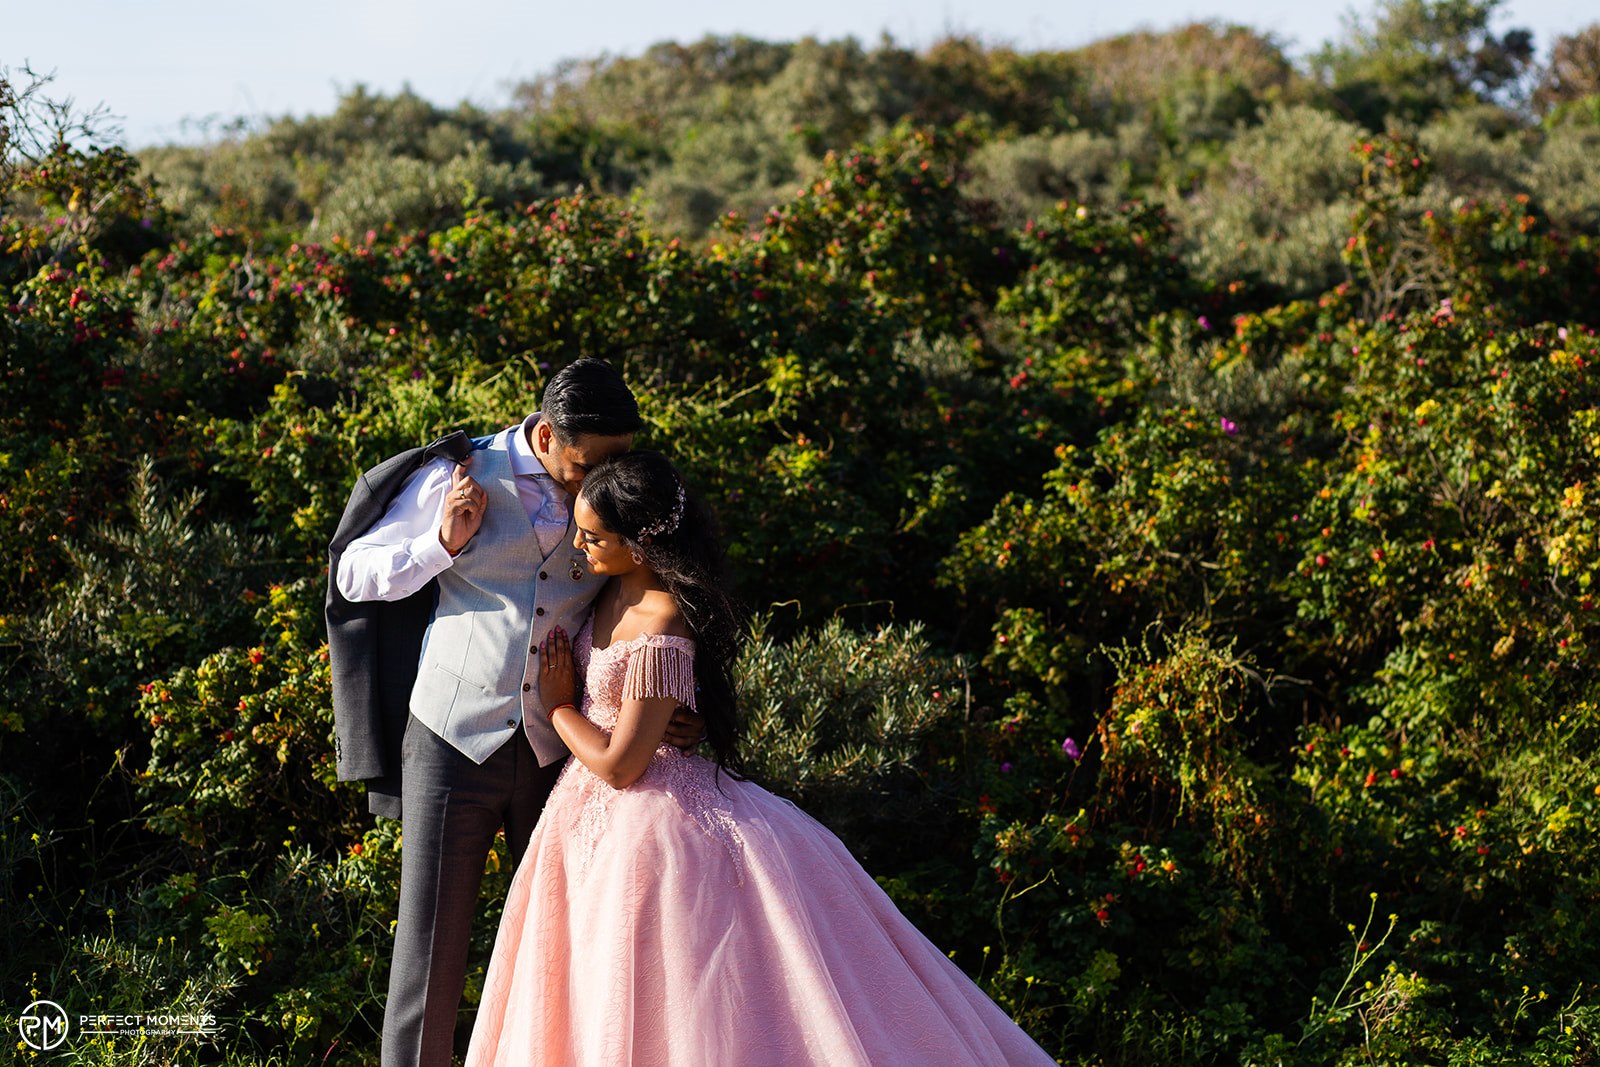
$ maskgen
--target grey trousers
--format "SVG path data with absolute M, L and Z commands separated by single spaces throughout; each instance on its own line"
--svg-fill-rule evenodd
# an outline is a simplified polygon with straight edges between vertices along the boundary
M 523 731 L 519 729 L 481 766 L 470 760 L 413 717 L 408 722 L 402 749 L 403 793 L 401 875 L 394 952 L 385 1011 L 381 1052 L 382 1067 L 449 1067 L 464 986 L 470 938 L 484 866 L 496 833 L 503 825 L 514 865 L 520 862 L 540 812 L 562 767 L 561 761 L 541 769 Z

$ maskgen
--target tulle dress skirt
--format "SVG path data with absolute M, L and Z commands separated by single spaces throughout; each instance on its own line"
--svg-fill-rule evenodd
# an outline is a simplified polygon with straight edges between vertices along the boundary
M 1046 1065 L 1054 1062 L 904 916 L 832 833 L 791 803 L 751 783 L 720 774 L 710 761 L 663 746 L 642 778 L 625 790 L 614 790 L 572 759 L 545 808 L 510 888 L 467 1060 L 468 1067 L 559 1065 L 590 1067 L 788 1067 Z

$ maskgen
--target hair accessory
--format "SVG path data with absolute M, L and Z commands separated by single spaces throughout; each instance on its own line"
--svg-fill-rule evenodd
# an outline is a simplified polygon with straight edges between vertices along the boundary
M 677 529 L 682 519 L 686 501 L 686 492 L 680 481 L 677 486 L 675 503 L 670 513 L 659 522 L 641 528 L 637 539 L 642 540 L 672 533 Z

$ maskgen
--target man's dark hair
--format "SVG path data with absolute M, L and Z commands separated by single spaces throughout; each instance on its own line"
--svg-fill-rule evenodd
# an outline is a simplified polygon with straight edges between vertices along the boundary
M 541 415 L 562 442 L 569 445 L 583 435 L 613 436 L 636 433 L 642 425 L 636 399 L 619 374 L 608 362 L 585 356 L 563 368 L 552 377 L 544 393 Z

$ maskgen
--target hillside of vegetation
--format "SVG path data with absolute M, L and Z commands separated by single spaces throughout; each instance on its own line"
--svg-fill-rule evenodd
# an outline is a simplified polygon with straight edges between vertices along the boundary
M 639 392 L 649 445 L 670 453 L 718 511 L 756 631 L 738 670 L 753 770 L 839 833 L 902 909 L 1064 1064 L 1591 1064 L 1600 1059 L 1600 631 L 1600 22 L 1549 44 L 1490 27 L 1494 3 L 1386 0 L 1346 35 L 1299 63 L 1249 28 L 1206 24 L 1037 54 L 953 39 L 919 51 L 884 43 L 710 39 L 564 66 L 493 112 L 355 90 L 329 116 L 275 120 L 211 145 L 123 152 L 24 71 L 0 71 L 0 772 L 0 1003 L 53 999 L 71 1014 L 174 1012 L 214 1016 L 215 1035 L 77 1038 L 71 1062 L 91 1064 L 375 1064 L 398 880 L 398 826 L 367 816 L 362 788 L 335 781 L 323 611 L 327 541 L 358 472 L 455 427 L 484 433 L 523 416 L 553 370 L 582 354 L 612 359 Z M 508 874 L 504 849 L 491 856 L 461 1033 L 468 1031 Z

